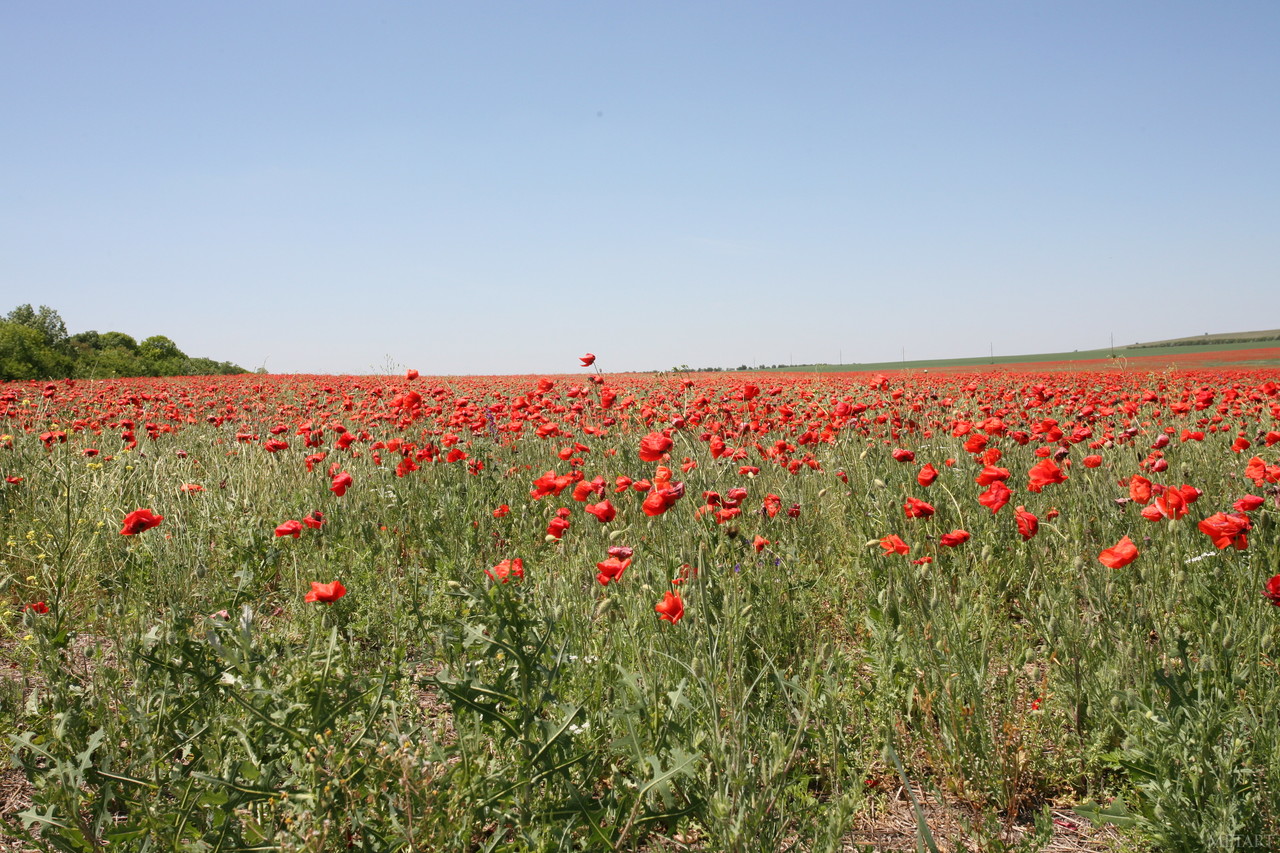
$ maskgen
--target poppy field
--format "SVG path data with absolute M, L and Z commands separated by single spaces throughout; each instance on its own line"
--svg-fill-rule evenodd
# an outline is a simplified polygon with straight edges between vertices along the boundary
M 20 802 L 1 817 L 0 834 L 46 850 L 640 850 L 1043 849 L 1066 835 L 1111 850 L 1262 850 L 1280 847 L 1280 377 L 1275 370 L 1226 369 L 841 374 L 605 374 L 585 355 L 578 374 L 546 377 L 230 376 L 0 384 L 0 721 Z M 911 816 L 905 847 L 873 830 L 887 815 Z

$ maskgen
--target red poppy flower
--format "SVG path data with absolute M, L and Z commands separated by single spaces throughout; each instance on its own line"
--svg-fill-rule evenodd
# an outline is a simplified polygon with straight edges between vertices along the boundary
M 1139 475 L 1134 474 L 1131 478 L 1129 484 L 1130 499 L 1140 504 L 1146 504 L 1151 500 L 1152 492 L 1152 482 Z
M 525 576 L 521 557 L 504 560 L 490 569 L 484 571 L 492 580 L 503 583 L 508 583 L 511 578 L 521 579 Z
M 1018 531 L 1025 541 L 1035 536 L 1038 531 L 1038 517 L 1026 510 L 1024 506 L 1017 506 L 1015 510 L 1015 519 Z
M 581 365 L 583 367 L 591 366 L 597 358 L 593 353 L 587 353 L 580 357 Z
M 1280 573 L 1269 579 L 1264 589 L 1263 594 L 1273 605 L 1280 607 Z
M 684 494 L 684 487 L 681 483 L 671 487 L 652 489 L 646 497 L 642 505 L 642 509 L 645 514 L 652 517 L 662 515 L 676 503 Z
M 548 471 L 533 482 L 534 489 L 530 493 L 531 498 L 538 500 L 548 495 L 558 495 L 574 481 L 570 477 L 557 475 L 554 471 Z
M 304 596 L 304 602 L 318 602 L 331 604 L 345 595 L 347 591 L 341 582 L 336 581 L 327 583 L 311 582 L 311 591 Z
M 301 522 L 296 520 L 288 520 L 275 528 L 275 537 L 280 537 L 291 536 L 295 538 L 300 538 L 302 532 L 303 526 Z
M 547 535 L 551 536 L 558 540 L 562 538 L 565 532 L 570 526 L 570 522 L 566 519 L 557 515 L 549 521 L 546 531 Z
M 491 512 L 494 518 L 500 518 L 505 516 L 510 513 L 510 508 L 507 504 L 503 504 Z
M 910 546 L 894 533 L 881 539 L 879 544 L 883 549 L 883 555 L 895 554 L 893 553 L 904 555 L 910 551 Z
M 762 512 L 770 518 L 774 518 L 781 509 L 781 500 L 780 496 L 773 494 L 767 494 L 763 501 L 762 508 Z
M 981 486 L 989 486 L 993 483 L 998 482 L 1002 482 L 1008 479 L 1010 473 L 1007 469 L 997 467 L 993 465 L 986 465 L 975 480 L 976 483 Z
M 1001 481 L 997 480 L 992 482 L 984 493 L 979 496 L 979 503 L 989 508 L 993 514 L 998 513 L 1000 509 L 1008 503 L 1012 495 L 1012 491 Z
M 654 608 L 660 618 L 673 624 L 679 621 L 684 616 L 684 606 L 681 597 L 672 592 L 666 591 L 662 602 L 658 603 Z
M 939 541 L 942 546 L 947 547 L 955 547 L 965 543 L 971 538 L 971 534 L 963 529 L 955 529 L 949 533 L 943 534 Z
M 608 499 L 593 505 L 588 505 L 584 508 L 586 512 L 596 517 L 600 523 L 606 523 L 611 521 L 616 517 L 617 511 Z
M 899 462 L 910 462 L 914 461 L 915 457 L 914 453 L 908 449 L 898 448 L 892 451 L 891 455 L 893 459 Z
M 27 611 L 42 615 L 49 613 L 49 607 L 43 600 L 28 604 L 24 609 Z
M 1139 555 L 1139 551 L 1126 534 L 1115 546 L 1104 549 L 1099 555 L 1098 559 L 1104 565 L 1113 569 L 1119 569 L 1133 562 Z
M 926 463 L 919 472 L 916 479 L 918 483 L 921 487 L 929 487 L 936 479 L 938 475 L 938 470 L 930 463 Z
M 164 516 L 154 515 L 150 508 L 134 510 L 125 517 L 120 535 L 134 535 L 157 526 L 162 522 Z
M 653 432 L 641 439 L 639 453 L 639 457 L 642 461 L 653 462 L 660 461 L 673 445 L 672 439 L 662 433 Z
M 353 485 L 353 479 L 351 475 L 345 471 L 337 474 L 332 478 L 330 489 L 336 496 L 343 497 L 350 486 Z
M 909 496 L 904 506 L 904 512 L 908 518 L 927 518 L 931 516 L 935 513 L 935 508 L 928 503 L 914 497 Z
M 1095 468 L 1100 467 L 1103 463 L 1103 456 L 1094 454 L 1084 457 L 1081 463 L 1087 468 Z
M 1219 512 L 1199 522 L 1198 529 L 1212 539 L 1215 546 L 1219 549 L 1224 549 L 1230 546 L 1240 550 L 1246 550 L 1248 543 L 1246 533 L 1252 526 L 1248 517 L 1242 514 L 1227 514 Z
M 1165 488 L 1161 494 L 1155 498 L 1154 505 L 1162 516 L 1175 520 L 1180 519 L 1188 513 L 1189 509 L 1181 491 L 1175 488 Z
M 584 479 L 576 484 L 572 493 L 572 496 L 575 501 L 584 502 L 593 494 L 603 496 L 606 485 L 603 477 L 598 476 L 590 481 Z
M 187 493 L 192 493 L 201 492 L 205 490 L 203 486 L 195 483 L 186 483 L 181 486 L 180 491 Z
M 615 556 L 610 556 L 605 561 L 597 563 L 598 572 L 597 579 L 600 584 L 606 586 L 611 582 L 618 582 L 631 563 L 631 559 L 621 559 Z
M 758 553 L 771 544 L 770 540 L 766 539 L 762 536 L 756 535 L 753 540 L 753 547 Z
M 1032 492 L 1039 492 L 1047 485 L 1064 483 L 1068 478 L 1065 473 L 1050 459 L 1046 458 L 1032 466 L 1028 473 L 1028 490 Z
M 325 518 L 322 512 L 317 510 L 313 511 L 302 519 L 302 524 L 311 529 L 320 529 L 325 522 Z
M 1238 512 L 1249 512 L 1257 509 L 1265 503 L 1265 498 L 1255 495 L 1246 495 L 1234 503 L 1233 506 Z

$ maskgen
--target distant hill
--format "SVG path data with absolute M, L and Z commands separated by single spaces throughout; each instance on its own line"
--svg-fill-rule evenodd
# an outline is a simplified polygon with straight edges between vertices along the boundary
M 1065 363 L 1145 357 L 1173 356 L 1184 357 L 1197 353 L 1223 352 L 1270 347 L 1280 348 L 1280 329 L 1212 334 L 1133 344 L 1108 348 L 1052 353 L 965 357 L 942 359 L 864 363 L 785 365 L 760 365 L 759 370 L 783 372 L 858 372 L 909 369 L 919 369 L 1048 363 Z M 1276 359 L 1268 359 L 1265 364 L 1276 364 Z
M 1260 331 L 1210 334 L 1143 343 L 1137 343 L 1124 348 L 1126 349 L 1142 349 L 1154 347 L 1246 343 L 1280 340 L 1280 330 L 1264 330 Z

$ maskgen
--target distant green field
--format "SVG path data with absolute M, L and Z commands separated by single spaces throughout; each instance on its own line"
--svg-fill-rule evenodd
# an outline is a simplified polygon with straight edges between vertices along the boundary
M 1186 356 L 1199 353 L 1232 351 L 1280 345 L 1280 342 L 1262 336 L 1273 333 L 1256 332 L 1208 336 L 1209 343 L 1200 345 L 1165 342 L 1161 345 L 1154 343 L 1120 347 L 1065 352 L 924 360 L 906 360 L 866 363 L 796 365 L 761 369 L 770 372 L 855 372 L 908 369 L 919 369 L 1058 362 L 1085 361 L 1110 358 L 1113 353 L 1121 358 L 1172 356 Z M 1269 366 L 1279 364 L 1280 360 L 1264 359 L 1248 362 L 1249 366 Z M 1230 337 L 1234 342 L 1215 342 Z M 1242 340 L 1251 335 L 1259 336 Z

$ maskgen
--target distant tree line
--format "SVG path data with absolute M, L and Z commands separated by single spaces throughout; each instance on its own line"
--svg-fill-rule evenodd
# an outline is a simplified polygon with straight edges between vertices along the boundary
M 139 342 L 128 334 L 114 331 L 102 333 L 92 330 L 69 335 L 64 321 L 56 310 L 42 305 L 37 309 L 23 303 L 0 319 L 0 381 L 35 379 L 85 378 L 90 379 L 142 376 L 202 375 L 246 373 L 244 368 L 229 362 L 220 362 L 201 357 L 188 357 L 168 336 L 154 335 Z

